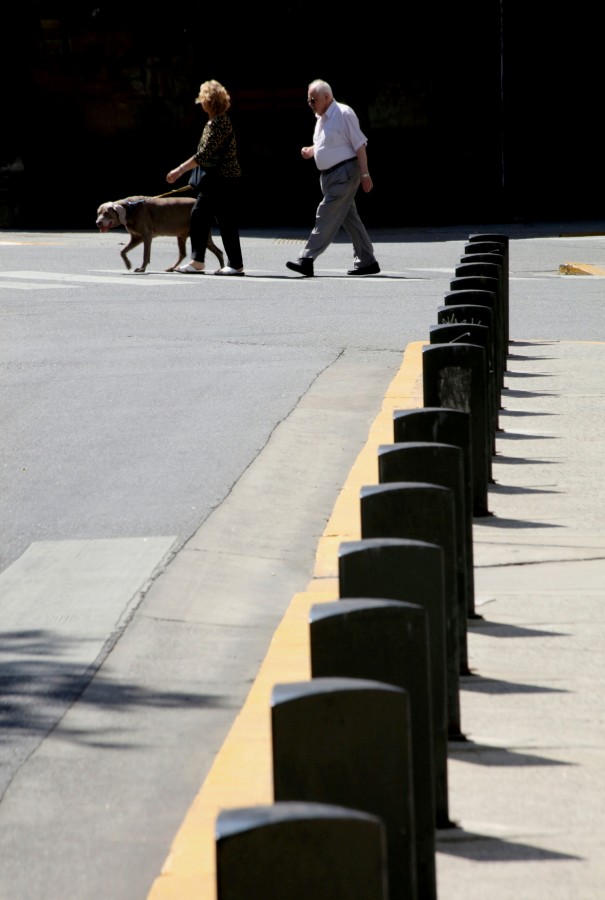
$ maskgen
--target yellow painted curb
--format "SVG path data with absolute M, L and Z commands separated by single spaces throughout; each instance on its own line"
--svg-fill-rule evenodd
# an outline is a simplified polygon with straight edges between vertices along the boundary
M 295 595 L 273 637 L 267 654 L 248 696 L 175 838 L 169 854 L 147 897 L 151 900 L 216 900 L 215 824 L 218 813 L 223 809 L 271 804 L 273 800 L 270 711 L 271 694 L 275 684 L 310 680 L 309 612 L 314 604 L 338 599 L 338 548 L 342 541 L 360 539 L 359 495 L 362 486 L 377 483 L 377 451 L 380 444 L 393 443 L 393 415 L 396 410 L 423 407 L 421 352 L 427 341 L 410 343 L 405 352 L 401 368 L 389 386 L 380 411 L 370 430 L 368 439 L 351 470 L 318 545 L 313 578 L 305 591 Z
M 567 263 L 559 265 L 559 274 L 582 275 L 596 275 L 605 276 L 605 270 L 594 265 L 579 263 Z

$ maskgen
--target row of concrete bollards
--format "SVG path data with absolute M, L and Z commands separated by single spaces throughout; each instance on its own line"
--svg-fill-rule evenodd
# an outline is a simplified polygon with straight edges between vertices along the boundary
M 274 685 L 271 700 L 273 805 L 222 810 L 215 821 L 217 900 L 316 900 L 437 900 L 435 853 L 437 829 L 452 828 L 448 805 L 447 764 L 448 741 L 464 741 L 459 704 L 459 676 L 468 674 L 467 620 L 476 617 L 474 597 L 472 518 L 489 515 L 487 497 L 508 347 L 508 239 L 505 235 L 471 234 L 423 353 L 423 408 L 394 412 L 393 443 L 378 447 L 379 483 L 360 489 L 361 540 L 341 543 L 338 554 L 338 601 L 313 604 L 310 613 L 311 680 Z

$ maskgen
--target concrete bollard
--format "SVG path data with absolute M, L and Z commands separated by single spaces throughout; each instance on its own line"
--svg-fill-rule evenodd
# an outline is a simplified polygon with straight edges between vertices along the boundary
M 315 604 L 310 611 L 310 648 L 312 677 L 349 677 L 382 682 L 400 687 L 407 692 L 409 699 L 412 758 L 413 802 L 418 896 L 424 900 L 436 900 L 435 834 L 436 816 L 430 671 L 427 612 L 421 605 L 389 600 L 360 598 Z
M 497 369 L 497 348 L 495 336 L 495 314 L 494 310 L 495 296 L 492 292 L 478 291 L 459 291 L 457 292 L 447 292 L 444 298 L 444 305 L 437 307 L 437 321 L 438 325 L 453 324 L 475 324 L 488 328 L 490 335 L 490 352 L 494 369 Z M 463 312 L 466 318 L 460 317 Z
M 495 264 L 499 268 L 498 276 L 502 290 L 502 297 L 504 305 L 503 309 L 507 309 L 505 301 L 508 291 L 507 276 L 505 266 L 505 259 L 503 255 L 500 251 L 495 249 L 482 252 L 480 248 L 484 245 L 478 244 L 465 244 L 464 252 L 459 261 L 460 267 L 467 264 L 482 263 Z
M 487 386 L 486 359 L 483 349 L 474 345 L 459 344 L 437 344 L 424 347 L 422 353 L 423 377 L 423 400 L 426 407 L 444 406 L 470 413 L 472 454 L 473 507 L 487 510 L 488 500 L 488 483 L 491 479 L 491 468 L 492 456 L 489 399 Z
M 486 367 L 487 375 L 490 436 L 490 443 L 492 455 L 496 453 L 496 433 L 499 421 L 498 415 L 499 409 L 497 376 L 494 365 L 493 329 L 487 325 L 466 321 L 464 312 L 467 308 L 454 305 L 450 307 L 442 306 L 437 309 L 438 324 L 429 326 L 429 343 L 433 344 L 465 342 L 474 344 L 483 348 L 486 355 Z M 440 322 L 440 314 L 447 320 Z
M 470 277 L 479 276 L 491 278 L 496 281 L 499 300 L 503 301 L 503 271 L 502 264 L 495 261 L 483 262 L 466 261 L 467 257 L 463 256 L 460 263 L 455 268 L 455 277 Z
M 460 617 L 475 618 L 473 555 L 472 515 L 466 506 L 464 483 L 464 464 L 462 450 L 454 445 L 435 442 L 403 442 L 378 446 L 378 479 L 380 483 L 397 482 L 423 482 L 435 484 L 451 489 L 454 495 L 454 504 L 456 523 L 458 599 Z
M 438 306 L 437 311 L 437 325 L 429 325 L 429 344 L 453 344 L 462 342 L 482 347 L 485 351 L 485 366 L 487 374 L 487 384 L 490 436 L 490 446 L 492 457 L 496 452 L 496 433 L 499 429 L 499 404 L 498 397 L 499 393 L 497 377 L 494 362 L 493 330 L 486 325 L 482 325 L 477 322 L 452 321 L 452 319 L 465 319 L 464 307 L 456 306 Z M 440 313 L 446 320 L 449 316 L 449 321 L 440 321 Z
M 383 819 L 386 829 L 389 900 L 419 900 L 417 892 L 409 697 L 403 689 L 380 682 L 347 678 L 314 678 L 309 681 L 274 685 L 272 695 L 271 710 L 274 800 L 278 802 L 294 800 L 332 804 L 369 813 Z
M 508 276 L 505 258 L 501 253 L 494 251 L 485 252 L 483 253 L 466 251 L 460 260 L 460 266 L 469 263 L 496 263 L 500 271 L 501 297 L 503 340 L 505 359 L 508 354 L 509 310 L 509 291 Z M 465 246 L 469 247 L 474 246 L 479 247 L 483 245 L 478 244 Z
M 499 241 L 491 241 L 484 240 L 468 242 L 463 246 L 463 255 L 469 255 L 486 254 L 493 253 L 502 257 L 503 263 L 508 270 L 507 261 L 507 252 L 505 246 Z
M 454 290 L 445 292 L 443 301 L 444 305 L 476 305 L 488 307 L 491 313 L 491 325 L 494 330 L 493 342 L 494 344 L 494 359 L 496 360 L 499 349 L 499 344 L 496 331 L 497 323 L 496 317 L 498 300 L 495 292 L 482 289 L 466 287 L 464 288 L 458 287 Z M 454 282 L 458 283 L 457 279 L 453 279 Z
M 504 326 L 506 346 L 510 343 L 509 318 L 509 285 L 510 257 L 509 236 L 500 234 L 471 234 L 468 238 L 468 242 L 465 246 L 465 252 L 474 253 L 478 251 L 470 248 L 477 247 L 481 248 L 480 252 L 484 253 L 488 252 L 492 252 L 490 248 L 499 248 L 494 251 L 500 253 L 503 259 L 503 267 L 505 290 L 505 309 Z
M 435 772 L 436 827 L 441 828 L 451 827 L 448 808 L 447 759 L 448 723 L 452 723 L 453 738 L 460 739 L 459 672 L 454 659 L 448 658 L 446 638 L 446 617 L 444 594 L 443 549 L 434 543 L 394 538 L 382 538 L 340 543 L 338 560 L 339 578 L 339 594 L 341 598 L 378 597 L 421 605 L 427 612 L 429 651 L 431 675 L 433 753 Z
M 434 543 L 443 548 L 444 596 L 446 623 L 446 649 L 449 674 L 451 664 L 461 675 L 469 674 L 466 635 L 466 618 L 460 623 L 456 563 L 456 546 L 454 498 L 452 491 L 447 488 L 427 483 L 396 482 L 370 486 L 361 488 L 361 538 L 376 538 L 383 537 L 406 538 Z M 454 734 L 460 731 L 459 722 L 448 722 L 448 730 Z
M 500 254 L 506 259 L 508 256 L 508 237 L 503 235 L 484 235 L 476 234 L 468 237 L 468 241 L 464 247 L 464 252 L 472 253 L 477 252 L 485 253 L 493 251 Z
M 217 900 L 267 900 L 274 897 L 303 900 L 315 897 L 345 897 L 349 900 L 388 900 L 388 890 L 385 826 L 379 818 L 363 812 L 330 805 L 292 801 L 263 806 L 221 810 L 216 819 L 216 850 Z
M 495 243 L 483 243 L 475 242 L 465 245 L 465 253 L 461 260 L 461 263 L 465 262 L 468 255 L 469 260 L 482 261 L 489 262 L 492 255 L 496 256 L 499 263 L 502 269 L 502 285 L 503 289 L 502 304 L 502 320 L 503 334 L 505 350 L 507 354 L 510 341 L 510 294 L 509 271 L 509 257 L 508 248 L 503 245 L 499 245 Z M 481 248 L 483 247 L 499 247 L 499 249 L 490 250 L 486 249 L 478 253 L 474 248 Z
M 457 276 L 450 280 L 450 290 L 448 294 L 453 291 L 470 290 L 484 290 L 494 295 L 494 301 L 492 306 L 494 314 L 494 332 L 496 351 L 496 358 L 498 365 L 498 371 L 500 375 L 500 386 L 502 387 L 506 365 L 507 349 L 504 328 L 502 297 L 498 279 L 481 275 L 473 275 L 469 273 L 464 276 Z M 444 298 L 444 304 L 448 305 L 448 300 Z
M 475 323 L 482 324 L 490 329 L 491 345 L 491 352 L 493 361 L 495 394 L 495 401 L 499 410 L 501 403 L 501 392 L 504 379 L 504 373 L 501 362 L 501 347 L 497 337 L 497 319 L 496 315 L 497 299 L 495 292 L 468 289 L 464 290 L 446 292 L 443 299 L 444 305 L 437 308 L 437 318 L 438 324 L 444 324 L 455 318 L 465 317 Z M 451 312 L 446 311 L 451 308 Z
M 464 252 L 460 259 L 460 265 L 464 265 L 467 263 L 495 263 L 500 269 L 500 280 L 502 287 L 502 307 L 504 323 L 504 331 L 506 336 L 508 317 L 508 266 L 506 258 L 500 249 L 486 250 L 481 251 L 480 247 L 492 247 L 497 248 L 498 244 L 477 244 L 466 244 L 464 248 Z
M 453 320 L 468 319 L 477 324 L 482 324 L 490 329 L 491 355 L 493 361 L 494 403 L 498 410 L 501 405 L 501 392 L 504 379 L 504 373 L 500 362 L 501 348 L 497 339 L 496 312 L 496 297 L 493 292 L 479 291 L 451 291 L 444 295 L 444 305 L 437 308 L 437 324 L 445 324 Z
M 507 297 L 507 283 L 505 285 L 503 264 L 500 256 L 498 261 L 489 261 L 485 254 L 480 261 L 477 256 L 462 256 L 460 263 L 455 267 L 455 277 L 463 277 L 484 276 L 494 278 L 497 282 L 498 309 L 500 318 L 501 341 L 503 369 L 506 370 L 506 363 L 508 352 L 507 329 L 508 308 Z
M 501 233 L 473 233 L 468 236 L 468 242 L 475 242 L 492 241 L 501 244 L 508 254 L 509 244 L 509 236 Z
M 459 446 L 463 452 L 466 508 L 472 511 L 472 515 L 484 515 L 483 507 L 474 503 L 472 476 L 472 454 L 470 413 L 443 407 L 425 407 L 408 410 L 395 410 L 393 416 L 394 443 L 414 441 L 432 441 Z

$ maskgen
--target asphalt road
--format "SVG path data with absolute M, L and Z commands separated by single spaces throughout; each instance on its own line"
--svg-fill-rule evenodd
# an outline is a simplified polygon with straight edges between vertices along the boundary
M 303 246 L 304 233 L 244 233 L 245 279 L 169 275 L 161 271 L 175 260 L 174 241 L 165 237 L 154 242 L 151 267 L 144 276 L 126 272 L 119 256 L 120 233 L 0 233 L 1 388 L 0 549 L 1 683 L 0 734 L 0 899 L 144 899 L 170 846 L 170 842 L 244 698 L 289 599 L 310 577 L 318 538 L 409 341 L 425 339 L 470 232 L 496 231 L 511 234 L 511 334 L 542 340 L 604 340 L 602 278 L 559 276 L 559 265 L 572 261 L 605 265 L 605 239 L 591 226 L 478 226 L 374 233 L 381 276 L 358 280 L 343 275 L 351 263 L 349 244 L 337 243 L 317 262 L 315 279 L 298 279 L 283 264 Z

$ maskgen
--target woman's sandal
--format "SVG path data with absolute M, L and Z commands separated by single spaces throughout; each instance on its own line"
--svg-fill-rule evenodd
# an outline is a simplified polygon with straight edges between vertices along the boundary
M 234 268 L 229 266 L 226 266 L 215 271 L 214 275 L 229 276 L 243 276 L 245 273 L 243 267 L 239 269 Z
M 205 269 L 202 265 L 202 268 L 199 268 L 190 263 L 187 264 L 176 269 L 177 272 L 189 274 L 205 274 Z

